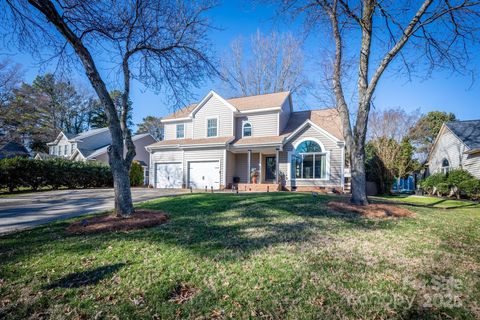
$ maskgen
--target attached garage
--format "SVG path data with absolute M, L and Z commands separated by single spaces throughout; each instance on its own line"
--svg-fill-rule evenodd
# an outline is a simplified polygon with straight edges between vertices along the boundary
M 155 188 L 182 188 L 183 173 L 182 170 L 182 163 L 157 163 L 155 170 Z
M 197 189 L 206 189 L 204 188 L 211 189 L 212 187 L 216 190 L 220 189 L 221 174 L 220 161 L 188 161 L 188 184 L 190 188 Z

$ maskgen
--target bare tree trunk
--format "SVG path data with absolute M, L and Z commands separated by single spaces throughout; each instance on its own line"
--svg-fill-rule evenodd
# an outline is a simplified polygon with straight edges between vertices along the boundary
M 115 211 L 117 215 L 127 217 L 133 214 L 134 210 L 131 196 L 129 172 L 129 164 L 127 165 L 123 157 L 124 145 L 123 133 L 117 113 L 116 109 L 104 82 L 103 82 L 90 53 L 81 41 L 69 27 L 62 18 L 51 1 L 29 0 L 30 4 L 45 15 L 48 21 L 52 23 L 73 48 L 85 69 L 87 77 L 95 90 L 101 102 L 105 107 L 112 139 L 112 143 L 108 149 L 109 161 L 113 176 L 115 193 Z
M 352 191 L 351 202 L 354 204 L 360 205 L 364 205 L 368 204 L 368 201 L 366 193 L 366 185 L 365 162 L 365 156 L 364 147 L 356 145 L 351 155 L 351 175 L 352 179 L 351 184 L 351 193 Z

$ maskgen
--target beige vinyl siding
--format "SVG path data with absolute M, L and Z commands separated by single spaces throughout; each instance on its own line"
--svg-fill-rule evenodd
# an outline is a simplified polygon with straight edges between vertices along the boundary
M 240 178 L 240 183 L 248 183 L 249 176 L 248 169 L 248 154 L 246 153 L 238 153 L 234 156 L 236 157 L 235 166 L 235 176 Z M 251 169 L 255 169 L 259 170 L 260 169 L 259 158 L 259 154 L 257 153 L 252 153 L 251 156 Z
M 207 119 L 212 118 L 218 118 L 217 127 L 217 136 L 232 136 L 233 132 L 231 127 L 234 125 L 233 120 L 233 111 L 216 97 L 212 96 L 199 110 L 195 113 L 193 121 L 193 138 L 198 139 L 207 138 Z
M 155 163 L 182 163 L 183 157 L 183 150 L 163 150 L 161 151 L 156 151 L 150 154 L 150 158 L 149 169 L 150 173 L 149 174 L 150 179 L 149 184 L 153 186 L 155 185 Z
M 56 145 L 50 147 L 51 149 L 50 154 L 59 155 L 63 157 L 70 157 L 72 153 L 71 151 L 72 149 L 71 145 L 72 145 L 64 135 L 63 134 L 61 139 L 60 139 Z M 67 153 L 65 156 L 64 149 L 65 151 L 65 146 L 67 146 Z M 59 154 L 59 148 L 61 148 L 61 154 Z
M 290 112 L 291 108 L 290 103 L 290 99 L 286 99 L 282 106 L 282 109 L 279 116 L 280 121 L 279 123 L 280 129 L 280 133 L 282 132 L 287 124 L 290 117 Z
M 243 122 L 247 121 L 252 124 L 252 137 L 269 136 L 274 136 L 278 135 L 278 121 L 279 117 L 278 115 L 278 111 L 273 112 L 268 112 L 238 117 L 235 119 L 236 123 L 235 125 L 236 129 L 235 137 L 240 138 L 242 137 Z
M 285 145 L 284 150 L 288 152 L 292 152 L 294 148 L 295 143 L 305 138 L 316 138 L 322 143 L 326 151 L 330 152 L 330 162 L 329 179 L 327 180 L 314 179 L 304 180 L 293 180 L 291 176 L 292 173 L 287 171 L 289 170 L 284 167 L 288 167 L 288 153 L 286 160 L 284 156 L 281 163 L 280 161 L 281 172 L 286 171 L 286 180 L 288 185 L 294 181 L 294 185 L 299 186 L 310 186 L 333 187 L 341 186 L 342 173 L 341 171 L 342 167 L 341 163 L 342 155 L 342 147 L 337 146 L 337 142 L 328 137 L 311 126 L 309 126 L 300 132 L 291 140 Z
M 288 181 L 287 178 L 289 178 L 288 169 L 288 152 L 284 151 L 280 152 L 279 153 L 279 169 L 281 181 L 282 185 L 285 186 Z
M 228 151 L 226 153 L 226 185 L 224 186 L 228 187 L 232 182 L 233 184 L 233 177 L 235 176 L 236 160 L 236 156 L 235 154 Z
M 223 148 L 205 149 L 185 150 L 184 157 L 183 171 L 184 173 L 184 183 L 186 184 L 188 180 L 188 162 L 191 161 L 216 161 L 216 160 L 220 161 L 220 185 L 225 186 L 224 176 L 223 172 L 224 168 L 224 153 L 226 149 Z
M 165 123 L 164 126 L 164 139 L 166 140 L 170 140 L 177 139 L 176 136 L 176 125 L 179 124 L 184 124 L 185 126 L 185 138 L 192 138 L 192 125 L 193 127 L 192 121 L 177 121 L 179 122 Z
M 443 158 L 449 160 L 449 166 L 451 169 L 462 168 L 468 171 L 478 178 L 480 178 L 480 155 L 468 155 L 463 153 L 467 150 L 467 148 L 464 143 L 457 138 L 447 127 L 443 127 L 441 134 L 430 156 L 429 165 L 429 173 L 431 174 L 441 172 Z

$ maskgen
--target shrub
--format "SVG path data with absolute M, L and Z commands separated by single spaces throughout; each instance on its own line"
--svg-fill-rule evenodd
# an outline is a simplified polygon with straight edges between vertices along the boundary
M 143 185 L 144 179 L 144 172 L 143 168 L 138 161 L 133 161 L 131 165 L 130 172 L 130 185 L 133 186 L 139 186 Z
M 440 182 L 442 183 L 438 183 L 435 187 L 436 191 L 440 196 L 444 196 L 449 194 L 451 189 L 449 184 L 445 182 Z
M 84 188 L 97 187 L 109 187 L 113 185 L 113 180 L 110 168 L 103 164 L 91 162 L 75 162 L 64 159 L 60 159 L 38 160 L 22 158 L 0 159 L 0 187 L 7 188 L 11 192 L 21 187 L 26 187 L 35 190 L 41 187 L 49 187 L 56 189 L 61 187 L 74 188 L 80 187 Z
M 468 171 L 461 169 L 455 169 L 448 172 L 446 181 L 454 192 L 457 198 L 460 198 L 461 191 L 460 184 L 465 181 L 469 180 L 474 179 L 473 175 L 471 175 Z
M 442 173 L 436 173 L 431 175 L 421 182 L 420 184 L 423 190 L 424 190 L 430 195 L 434 194 L 435 190 L 438 185 L 438 184 L 443 183 L 446 181 L 446 175 Z
M 467 180 L 463 181 L 459 184 L 459 189 L 463 192 L 470 198 L 475 199 L 479 199 L 480 197 L 480 180 L 472 178 Z

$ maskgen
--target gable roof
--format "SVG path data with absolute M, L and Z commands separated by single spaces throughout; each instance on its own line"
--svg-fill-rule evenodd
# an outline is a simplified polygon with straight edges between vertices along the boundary
M 179 139 L 163 140 L 147 146 L 147 150 L 159 148 L 185 147 L 192 146 L 203 146 L 222 145 L 226 145 L 234 140 L 234 136 L 228 136 L 224 137 L 207 138 L 195 139 L 189 139 L 191 138 L 183 139 Z
M 244 112 L 254 110 L 261 110 L 266 109 L 277 108 L 281 107 L 284 102 L 290 95 L 289 91 L 275 93 L 249 96 L 248 96 L 225 99 L 225 101 L 231 105 L 235 108 L 240 112 Z M 199 106 L 199 103 L 195 103 L 187 106 L 163 118 L 163 120 L 181 119 L 186 118 Z M 212 91 L 205 97 L 208 97 Z M 202 102 L 206 99 L 204 98 Z
M 92 159 L 99 156 L 100 155 L 107 153 L 109 145 L 111 144 L 108 144 L 104 146 L 94 150 L 89 150 L 80 148 L 81 152 L 84 157 L 88 159 Z M 142 133 L 144 134 L 140 134 L 134 135 L 132 137 L 132 141 L 134 142 L 140 139 L 150 136 L 155 142 L 156 140 L 148 133 Z
M 56 144 L 64 135 L 69 141 L 77 141 L 77 142 L 89 137 L 99 134 L 101 134 L 108 131 L 110 129 L 107 127 L 102 128 L 92 129 L 78 134 L 68 133 L 61 131 L 53 142 L 50 142 L 46 144 L 48 145 L 52 145 Z
M 328 109 L 323 109 L 303 111 L 296 112 L 292 112 L 286 126 L 282 132 L 282 135 L 290 135 L 300 128 L 308 121 L 325 130 L 334 137 L 339 140 L 344 140 L 343 135 L 341 121 L 340 116 L 336 108 L 330 108 Z
M 470 149 L 480 149 L 480 120 L 467 120 L 465 121 L 458 121 L 448 122 L 444 124 L 469 148 Z
M 92 136 L 103 133 L 109 130 L 108 126 L 103 128 L 92 129 L 81 133 L 80 133 L 72 138 L 69 139 L 73 140 L 78 141 L 89 137 Z
M 2 145 L 0 145 L 0 159 L 3 158 L 9 158 L 17 156 L 26 157 L 30 156 L 30 154 L 26 147 L 20 143 L 14 141 L 10 141 Z

